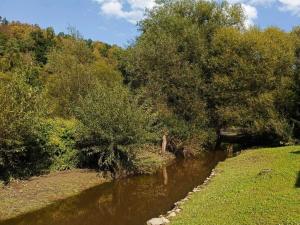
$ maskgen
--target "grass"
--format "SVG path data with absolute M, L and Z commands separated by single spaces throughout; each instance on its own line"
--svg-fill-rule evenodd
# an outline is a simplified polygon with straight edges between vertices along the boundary
M 204 187 L 201 191 L 194 194 L 189 201 L 184 204 L 182 212 L 172 220 L 171 225 L 226 225 L 250 225 L 254 224 L 259 225 L 273 225 L 278 224 L 295 225 L 300 223 L 300 146 L 291 146 L 293 147 L 272 148 L 252 150 L 246 151 L 237 157 L 229 159 L 219 164 L 216 169 L 217 174 L 208 185 Z
M 139 151 L 136 152 L 135 158 L 133 161 L 134 166 L 136 169 L 135 173 L 140 174 L 153 174 L 164 166 L 173 161 L 174 159 L 174 155 L 169 153 L 167 153 L 163 155 L 159 154 L 159 150 L 153 150 L 152 152 L 150 147 L 147 151 L 143 150 L 143 149 Z
M 70 171 L 51 173 L 47 175 L 36 177 L 23 181 L 13 181 L 7 187 L 0 183 L 0 221 L 8 219 L 42 208 L 59 200 L 76 195 L 87 189 L 105 182 L 105 180 L 99 176 L 97 172 L 85 170 L 70 170 Z

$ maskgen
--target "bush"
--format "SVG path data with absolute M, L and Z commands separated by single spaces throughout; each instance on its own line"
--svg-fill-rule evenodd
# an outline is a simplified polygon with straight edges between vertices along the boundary
M 138 105 L 136 100 L 130 94 L 122 85 L 117 83 L 110 86 L 99 84 L 92 90 L 81 100 L 81 104 L 77 111 L 77 117 L 82 124 L 79 133 L 78 147 L 81 149 L 81 156 L 84 164 L 91 166 L 97 166 L 101 169 L 116 172 L 123 168 L 128 168 L 132 166 L 132 161 L 131 146 L 141 145 L 145 143 L 152 142 L 157 140 L 154 124 L 156 120 L 149 110 L 143 108 Z
M 75 134 L 78 123 L 75 119 L 66 120 L 59 118 L 55 118 L 53 119 L 49 119 L 44 122 L 44 131 L 46 138 L 46 146 L 51 162 L 50 170 L 65 170 L 74 168 L 79 164 L 78 152 L 75 148 Z
M 177 154 L 182 154 L 183 149 L 187 151 L 191 154 L 196 155 L 204 149 L 213 149 L 214 144 L 216 140 L 216 136 L 214 130 L 207 126 L 203 125 L 203 120 L 202 122 L 194 123 L 188 122 L 173 115 L 168 117 L 161 116 L 162 123 L 168 128 L 169 144 L 169 151 Z
M 12 75 L 9 79 L 1 80 L 0 87 L 0 170 L 0 177 L 7 179 L 12 176 L 29 176 L 42 170 L 48 166 L 47 153 L 43 147 L 44 143 L 44 140 L 39 131 L 41 123 L 39 119 L 43 111 L 43 104 L 41 94 L 29 85 L 25 83 L 21 75 Z
M 164 159 L 167 158 L 172 158 L 168 155 L 163 156 L 159 154 L 160 149 L 158 146 L 152 145 L 145 145 L 137 146 L 136 145 L 132 151 L 133 152 L 133 156 L 132 165 L 133 165 L 132 170 L 137 174 L 152 174 L 154 173 L 164 166 L 168 160 Z

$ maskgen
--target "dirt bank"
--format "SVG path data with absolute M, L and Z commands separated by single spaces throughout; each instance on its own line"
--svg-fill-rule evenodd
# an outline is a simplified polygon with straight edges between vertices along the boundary
M 70 170 L 72 171 L 57 172 L 42 176 L 37 177 L 33 177 L 28 180 L 22 181 L 12 181 L 8 186 L 0 185 L 0 221 L 4 220 L 35 210 L 42 208 L 56 201 L 78 194 L 84 190 L 108 181 L 98 175 L 95 171 L 85 170 Z

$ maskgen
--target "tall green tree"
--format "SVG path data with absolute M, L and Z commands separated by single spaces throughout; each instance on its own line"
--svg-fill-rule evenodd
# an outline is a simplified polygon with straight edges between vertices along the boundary
M 40 117 L 43 112 L 43 103 L 41 94 L 25 82 L 21 73 L 12 76 L 0 77 L 0 129 L 0 178 L 8 179 L 11 176 L 26 176 L 31 175 L 43 169 L 46 164 L 47 166 L 47 154 L 44 150 L 43 145 L 44 144 L 39 132 Z
M 58 48 L 53 50 L 48 56 L 49 61 L 45 68 L 46 85 L 49 95 L 53 101 L 52 108 L 55 115 L 66 117 L 72 117 L 75 108 L 78 104 L 79 98 L 86 95 L 99 80 L 121 80 L 120 74 L 111 66 L 103 60 L 96 60 L 91 50 L 83 40 L 67 39 L 61 41 Z
M 295 43 L 295 68 L 294 79 L 295 83 L 294 84 L 294 92 L 295 94 L 293 100 L 293 110 L 291 113 L 292 121 L 294 124 L 295 130 L 295 134 L 297 138 L 300 138 L 299 134 L 300 132 L 300 27 L 295 27 L 292 32 L 291 34 L 294 39 Z
M 287 138 L 290 133 L 289 125 L 286 116 L 290 107 L 289 100 L 292 96 L 294 52 L 294 48 L 292 40 L 288 34 L 275 28 L 270 28 L 264 31 L 254 28 L 245 32 L 241 32 L 233 28 L 222 28 L 217 31 L 212 41 L 211 56 L 209 61 L 211 77 L 208 79 L 209 83 L 209 101 L 212 105 L 211 114 L 215 116 L 211 119 L 217 124 L 215 126 L 220 129 L 236 127 L 243 128 L 245 133 L 254 134 L 263 134 L 276 135 L 282 138 Z
M 50 49 L 54 44 L 54 38 L 55 36 L 54 31 L 52 28 L 48 28 L 44 31 L 40 29 L 37 29 L 29 34 L 34 42 L 33 47 L 33 49 L 37 62 L 42 64 L 46 64 L 47 60 L 47 54 Z
M 221 3 L 206 1 L 182 0 L 184 1 L 162 1 L 162 5 L 149 12 L 148 17 L 140 23 L 141 36 L 137 39 L 135 44 L 129 48 L 128 56 L 126 59 L 126 66 L 125 80 L 130 86 L 134 90 L 142 92 L 146 99 L 151 99 L 170 133 L 170 137 L 174 137 L 180 143 L 185 140 L 189 142 L 194 139 L 198 141 L 200 149 L 202 144 L 210 142 L 207 137 L 211 136 L 209 124 L 208 105 L 206 93 L 206 81 L 209 74 L 207 65 L 209 58 L 209 48 L 215 32 L 222 27 L 234 27 L 238 30 L 243 29 L 244 14 L 240 5 L 230 5 L 225 2 Z

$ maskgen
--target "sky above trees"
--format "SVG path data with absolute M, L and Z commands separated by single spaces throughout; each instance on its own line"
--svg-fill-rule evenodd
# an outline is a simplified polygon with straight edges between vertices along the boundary
M 0 15 L 8 18 L 8 20 L 18 20 L 25 22 L 42 25 L 42 27 L 53 26 L 56 32 L 65 31 L 68 26 L 74 26 L 82 33 L 85 38 L 89 38 L 123 46 L 128 45 L 138 34 L 135 23 L 143 17 L 145 8 L 151 8 L 155 6 L 155 0 L 57 0 L 0 0 Z M 274 25 L 289 31 L 292 27 L 300 24 L 300 0 L 229 0 L 230 3 L 241 3 L 248 17 L 247 25 L 256 25 L 263 28 L 269 26 Z

